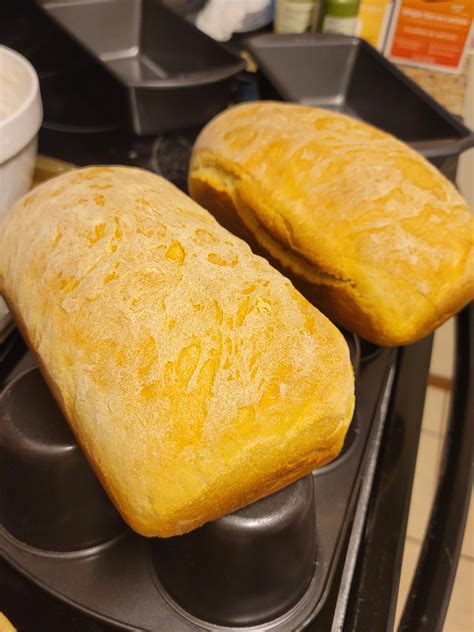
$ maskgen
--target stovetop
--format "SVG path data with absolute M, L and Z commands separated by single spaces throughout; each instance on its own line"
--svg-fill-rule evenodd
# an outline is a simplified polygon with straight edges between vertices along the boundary
M 352 630 L 360 632 L 392 629 L 411 487 L 413 479 L 431 349 L 431 337 L 395 353 L 393 385 L 388 404 L 385 424 L 376 440 L 373 459 L 365 464 L 369 482 L 354 508 L 354 528 L 345 543 L 346 554 L 342 555 L 326 605 L 315 623 L 306 629 L 323 630 Z M 94 164 L 123 164 L 149 169 L 169 179 L 181 189 L 186 190 L 187 170 L 193 143 L 200 129 L 181 130 L 154 137 L 138 137 L 127 131 L 121 112 L 113 98 L 114 88 L 91 64 L 90 60 L 42 14 L 35 5 L 27 0 L 6 0 L 0 4 L 0 42 L 16 49 L 30 59 L 39 73 L 44 110 L 44 123 L 39 135 L 39 152 L 79 165 Z M 20 630 L 37 631 L 100 632 L 115 629 L 112 625 L 95 620 L 49 595 L 11 567 L 7 562 L 0 560 L 0 606 L 17 624 Z M 258 93 L 253 78 L 249 74 L 239 84 L 234 96 L 236 101 L 255 99 Z M 460 417 L 464 418 L 472 408 L 472 394 Z M 362 341 L 365 356 L 375 349 Z M 419 630 L 408 620 L 406 630 Z M 472 333 L 464 341 L 464 346 L 472 344 Z M 19 360 L 21 344 L 18 340 L 17 349 Z M 368 593 L 371 597 L 369 607 L 366 600 Z M 364 387 L 370 390 L 370 380 Z M 457 450 L 463 447 L 456 441 Z

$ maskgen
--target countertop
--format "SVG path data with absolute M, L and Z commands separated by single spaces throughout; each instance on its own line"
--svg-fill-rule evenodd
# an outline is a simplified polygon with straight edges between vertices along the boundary
M 474 64 L 474 55 L 470 54 L 466 58 L 463 70 L 460 74 L 456 75 L 444 72 L 432 70 L 399 64 L 398 67 L 449 111 L 458 116 L 463 116 L 464 108 L 464 104 L 469 64 Z

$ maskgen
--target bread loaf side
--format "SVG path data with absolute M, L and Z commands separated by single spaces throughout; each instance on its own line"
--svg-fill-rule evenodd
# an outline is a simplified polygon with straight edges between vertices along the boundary
M 252 254 L 248 246 L 219 225 L 210 214 L 162 178 L 144 171 L 122 167 L 95 167 L 70 172 L 38 187 L 0 220 L 0 288 L 87 457 L 125 520 L 137 531 L 150 537 L 181 534 L 283 487 L 334 458 L 340 451 L 354 407 L 354 382 L 347 344 L 339 331 L 263 259 Z
M 420 155 L 390 135 L 342 114 L 294 104 L 262 102 L 236 106 L 219 115 L 201 132 L 194 147 L 189 176 L 189 187 L 192 197 L 212 212 L 222 224 L 251 243 L 256 251 L 264 253 L 280 269 L 287 272 L 300 290 L 333 320 L 375 343 L 388 346 L 410 343 L 430 333 L 474 297 L 474 217 L 455 187 Z

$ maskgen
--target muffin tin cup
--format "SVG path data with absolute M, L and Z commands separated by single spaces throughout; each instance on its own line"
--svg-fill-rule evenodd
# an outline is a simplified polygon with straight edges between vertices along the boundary
M 305 593 L 314 576 L 316 563 L 315 505 L 312 476 L 306 476 L 293 484 L 240 510 L 222 517 L 186 535 L 167 539 L 155 539 L 152 544 L 153 566 L 161 591 L 182 610 L 203 621 L 222 626 L 253 626 L 275 619 L 292 608 Z
M 382 352 L 383 349 L 384 348 L 376 344 L 368 341 L 360 337 L 361 362 L 366 363 L 371 361 L 375 358 Z
M 0 400 L 0 524 L 12 536 L 21 543 L 42 551 L 73 553 L 90 550 L 114 540 L 127 529 L 110 501 L 87 461 L 37 368 L 33 368 L 20 375 L 5 389 Z

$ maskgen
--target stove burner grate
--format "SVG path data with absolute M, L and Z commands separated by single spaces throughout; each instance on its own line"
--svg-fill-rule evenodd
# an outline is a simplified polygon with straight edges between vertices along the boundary
M 151 146 L 150 165 L 152 170 L 170 181 L 183 191 L 187 192 L 187 178 L 192 149 L 194 141 L 197 135 L 197 131 L 191 130 L 183 132 L 166 134 L 159 136 L 153 141 Z

